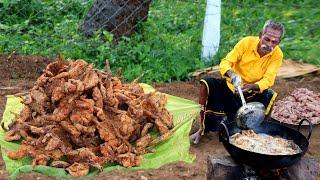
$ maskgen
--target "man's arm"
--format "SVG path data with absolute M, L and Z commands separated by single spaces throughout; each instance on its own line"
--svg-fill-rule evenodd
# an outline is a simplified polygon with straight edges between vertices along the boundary
M 231 78 L 234 73 L 235 75 L 235 72 L 231 69 L 230 69 L 223 75 L 230 78 Z
M 260 89 L 258 85 L 259 84 L 244 84 L 242 88 L 242 91 L 245 92 L 252 90 L 253 91 L 260 91 Z
M 232 70 L 232 68 L 233 64 L 240 60 L 242 55 L 246 49 L 247 47 L 246 39 L 244 38 L 243 38 L 236 44 L 232 51 L 229 52 L 225 58 L 221 61 L 220 66 L 220 72 L 222 76 L 228 77 L 232 78 L 227 73 L 227 71 Z
M 241 85 L 241 77 L 231 69 L 229 69 L 225 74 L 225 76 L 230 78 L 232 84 L 236 87 Z

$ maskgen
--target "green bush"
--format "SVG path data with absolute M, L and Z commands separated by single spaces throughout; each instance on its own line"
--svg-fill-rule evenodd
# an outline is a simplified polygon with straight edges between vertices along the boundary
M 320 64 L 320 52 L 317 47 L 320 36 L 320 10 L 315 2 L 311 0 L 299 1 L 291 1 L 287 0 L 279 1 L 261 1 L 251 0 L 243 1 L 222 1 L 221 38 L 219 51 L 209 64 L 205 65 L 200 58 L 202 31 L 206 0 L 178 0 L 174 1 L 168 0 L 154 0 L 151 5 L 147 21 L 138 25 L 137 32 L 130 37 L 124 37 L 117 43 L 113 43 L 111 33 L 103 31 L 98 32 L 91 38 L 86 38 L 81 35 L 78 29 L 82 19 L 93 3 L 93 0 L 48 0 L 44 1 L 38 0 L 0 0 L 0 52 L 7 53 L 14 51 L 21 54 L 38 55 L 46 55 L 54 57 L 56 53 L 62 53 L 64 57 L 69 57 L 73 59 L 82 58 L 102 69 L 107 58 L 114 73 L 120 67 L 126 80 L 130 81 L 145 73 L 141 81 L 148 82 L 159 82 L 179 80 L 184 80 L 188 78 L 188 73 L 200 68 L 210 65 L 216 65 L 233 47 L 242 37 L 250 35 L 258 35 L 266 19 L 273 19 L 283 22 L 286 28 L 286 34 L 281 44 L 285 57 L 315 64 Z

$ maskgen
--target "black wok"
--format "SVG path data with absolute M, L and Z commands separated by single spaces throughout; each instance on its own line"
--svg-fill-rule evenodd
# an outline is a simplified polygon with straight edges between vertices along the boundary
M 245 164 L 249 166 L 253 167 L 257 169 L 277 169 L 281 168 L 288 167 L 299 161 L 306 152 L 308 148 L 309 143 L 309 139 L 311 135 L 312 131 L 312 126 L 309 120 L 304 119 L 300 121 L 297 130 L 287 127 L 279 123 L 267 121 L 263 121 L 260 126 L 253 128 L 256 133 L 262 133 L 267 134 L 273 136 L 279 136 L 285 139 L 292 140 L 299 146 L 302 152 L 296 154 L 290 155 L 272 155 L 262 154 L 245 150 L 238 147 L 234 145 L 229 142 L 229 136 L 230 136 L 241 131 L 234 122 L 226 124 L 222 122 L 220 125 L 219 138 L 222 143 L 233 159 L 237 162 L 241 164 Z M 309 124 L 309 133 L 307 139 L 303 134 L 299 132 L 301 125 L 303 121 L 307 121 Z

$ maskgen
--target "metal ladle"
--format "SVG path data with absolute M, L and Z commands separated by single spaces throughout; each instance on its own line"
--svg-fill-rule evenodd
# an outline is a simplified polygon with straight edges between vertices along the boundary
M 254 102 L 246 103 L 242 90 L 240 85 L 236 87 L 240 96 L 242 103 L 242 107 L 239 108 L 236 114 L 235 119 L 238 127 L 242 129 L 252 129 L 260 125 L 263 120 L 264 120 L 265 116 L 265 108 L 263 104 L 259 102 Z

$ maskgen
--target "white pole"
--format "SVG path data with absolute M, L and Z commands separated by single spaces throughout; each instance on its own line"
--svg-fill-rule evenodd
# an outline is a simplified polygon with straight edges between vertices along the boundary
M 202 42 L 202 49 L 201 56 L 204 60 L 206 62 L 210 61 L 210 60 L 216 53 L 218 51 L 220 38 L 220 30 L 221 10 L 221 0 L 207 0 L 206 11 L 205 17 L 204 20 L 204 24 Z

